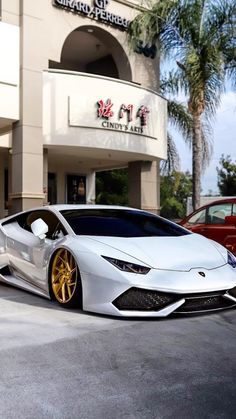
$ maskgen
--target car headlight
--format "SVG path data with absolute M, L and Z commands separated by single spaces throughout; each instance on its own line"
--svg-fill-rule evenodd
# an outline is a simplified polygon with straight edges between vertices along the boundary
M 125 261 L 117 259 L 104 256 L 102 256 L 102 257 L 117 268 L 122 271 L 127 272 L 145 275 L 146 274 L 150 271 L 150 268 L 136 264 L 135 264 Z
M 228 251 L 228 264 L 232 266 L 234 268 L 236 268 L 236 258 L 233 254 Z

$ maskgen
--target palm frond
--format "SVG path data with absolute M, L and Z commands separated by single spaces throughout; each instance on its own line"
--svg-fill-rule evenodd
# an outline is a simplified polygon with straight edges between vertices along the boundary
M 160 171 L 162 176 L 164 176 L 168 175 L 174 171 L 179 171 L 180 169 L 180 158 L 174 141 L 173 138 L 169 132 L 167 134 L 167 160 L 162 160 L 160 167 Z
M 169 122 L 171 123 L 171 125 L 179 131 L 187 145 L 191 148 L 192 138 L 192 118 L 190 114 L 189 114 L 185 105 L 174 100 L 169 100 L 167 105 Z
M 201 135 L 202 139 L 202 168 L 203 172 L 206 170 L 209 165 L 211 158 L 213 154 L 213 137 L 212 128 L 209 122 L 207 120 L 202 123 Z
M 182 89 L 182 78 L 179 72 L 177 71 L 172 70 L 167 73 L 163 74 L 160 81 L 160 93 L 164 95 L 169 95 L 167 94 L 175 95 L 179 95 Z

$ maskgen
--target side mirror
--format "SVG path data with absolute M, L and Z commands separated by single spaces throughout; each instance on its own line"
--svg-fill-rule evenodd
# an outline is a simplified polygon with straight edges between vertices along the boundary
M 236 227 L 236 216 L 226 216 L 225 219 L 225 224 L 235 225 Z
M 38 218 L 38 219 L 31 223 L 31 229 L 33 233 L 35 236 L 41 238 L 39 239 L 44 239 L 46 236 L 47 231 L 48 233 L 48 225 L 40 218 Z

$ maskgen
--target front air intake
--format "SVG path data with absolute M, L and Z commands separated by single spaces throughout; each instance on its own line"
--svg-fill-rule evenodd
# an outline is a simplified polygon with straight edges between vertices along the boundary
M 157 291 L 134 288 L 134 287 L 126 291 L 113 301 L 114 306 L 120 310 L 124 311 L 128 310 L 139 311 L 157 311 L 167 306 L 172 303 L 173 303 L 179 299 L 179 297 Z
M 224 297 L 222 292 L 218 292 L 220 293 L 215 293 L 215 295 L 212 295 L 211 293 L 204 295 L 199 296 L 199 295 L 189 297 L 189 296 L 184 297 L 186 298 L 186 299 L 184 304 L 178 308 L 177 307 L 176 313 L 191 313 L 204 312 L 224 309 L 233 307 L 236 303 L 225 298 Z

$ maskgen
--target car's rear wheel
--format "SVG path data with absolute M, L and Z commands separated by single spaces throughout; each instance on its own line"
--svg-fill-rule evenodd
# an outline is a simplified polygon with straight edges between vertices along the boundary
M 62 306 L 67 307 L 82 307 L 82 287 L 80 275 L 78 267 L 76 261 L 74 257 L 67 249 L 61 248 L 54 254 L 51 266 L 49 284 L 51 294 Z

